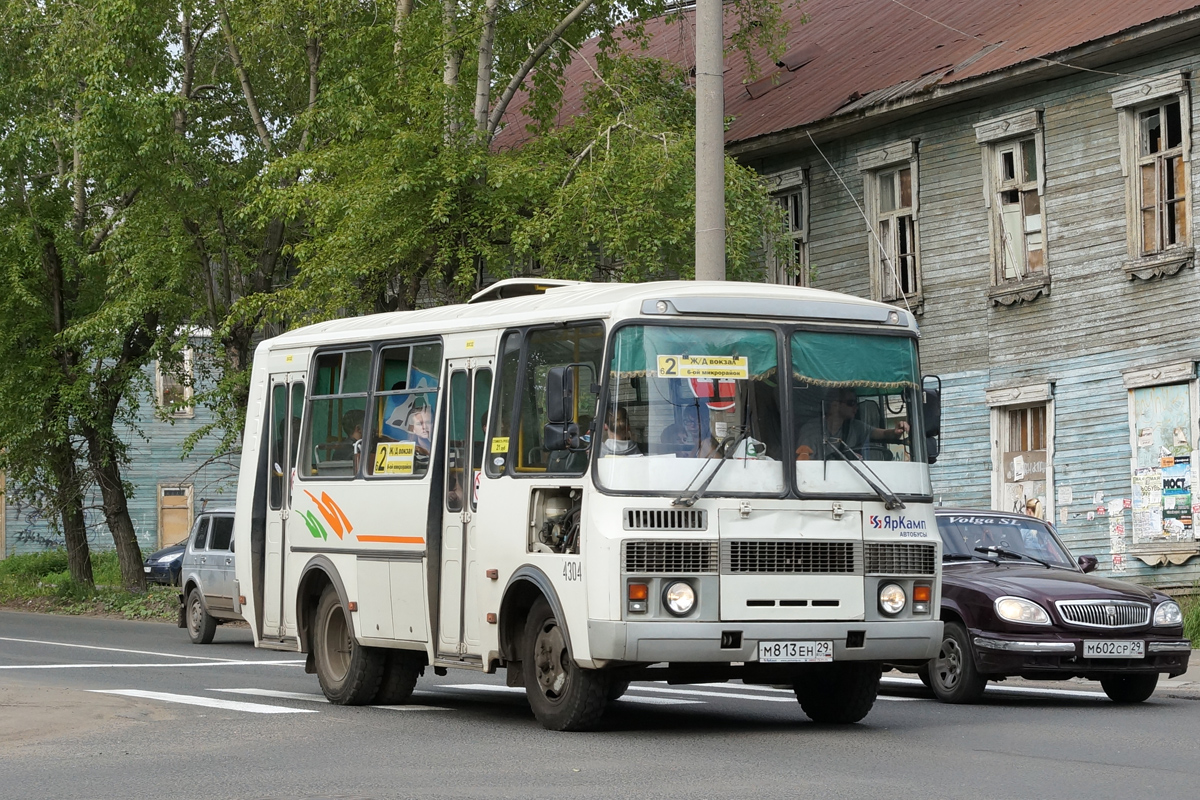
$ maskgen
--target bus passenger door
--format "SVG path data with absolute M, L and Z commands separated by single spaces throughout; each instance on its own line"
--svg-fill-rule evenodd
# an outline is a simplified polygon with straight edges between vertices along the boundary
M 470 660 L 481 653 L 477 593 L 482 573 L 479 565 L 475 523 L 476 489 L 483 458 L 485 421 L 489 406 L 492 375 L 492 359 L 471 358 L 450 360 L 449 389 L 447 407 L 444 504 L 440 586 L 438 655 L 444 660 Z
M 283 591 L 291 499 L 304 396 L 304 373 L 272 375 L 270 387 L 270 428 L 268 434 L 270 463 L 264 563 L 262 636 L 279 638 L 284 636 L 288 623 L 294 625 L 295 608 L 283 610 Z

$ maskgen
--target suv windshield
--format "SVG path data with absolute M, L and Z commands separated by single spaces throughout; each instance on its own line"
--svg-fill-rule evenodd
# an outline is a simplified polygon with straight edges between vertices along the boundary
M 977 556 L 976 548 L 996 548 L 1016 554 L 1029 556 L 1059 568 L 1076 569 L 1075 564 L 1060 542 L 1044 523 L 1034 518 L 1024 518 L 971 514 L 949 514 L 938 516 L 937 522 L 946 555 Z
M 597 428 L 597 481 L 609 490 L 678 493 L 695 489 L 711 476 L 707 494 L 782 494 L 784 490 L 777 334 L 768 329 L 694 327 L 653 325 L 621 327 L 614 338 L 607 399 Z M 730 462 L 712 475 L 724 453 Z
M 789 338 L 792 379 L 791 407 L 793 440 L 788 449 L 796 459 L 798 491 L 808 495 L 881 493 L 928 496 L 931 492 L 926 470 L 917 466 L 926 461 L 916 343 L 912 338 L 876 334 L 817 331 L 797 331 Z

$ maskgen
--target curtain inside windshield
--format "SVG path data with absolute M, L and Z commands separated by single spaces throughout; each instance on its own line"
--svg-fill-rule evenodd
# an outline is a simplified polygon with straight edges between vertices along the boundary
M 797 333 L 792 340 L 792 365 L 795 378 L 799 381 L 820 386 L 864 388 L 895 391 L 908 388 L 916 388 L 918 375 L 916 352 L 911 339 L 902 337 L 833 333 Z

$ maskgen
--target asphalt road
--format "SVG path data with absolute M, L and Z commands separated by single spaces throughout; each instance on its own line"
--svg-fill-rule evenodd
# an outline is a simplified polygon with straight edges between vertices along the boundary
M 909 798 L 913 797 L 1024 798 L 1195 797 L 1200 788 L 1200 695 L 1172 682 L 1139 707 L 1116 707 L 1092 684 L 994 686 L 976 706 L 943 706 L 911 681 L 885 678 L 884 692 L 865 722 L 844 728 L 809 723 L 789 692 L 734 684 L 687 686 L 641 683 L 611 707 L 600 732 L 575 734 L 545 732 L 534 719 L 521 691 L 504 688 L 503 677 L 461 672 L 421 678 L 412 706 L 348 708 L 325 704 L 315 676 L 305 674 L 300 654 L 253 649 L 248 628 L 220 627 L 212 646 L 191 646 L 184 631 L 166 624 L 0 612 L 0 798 L 276 798 L 639 798 Z

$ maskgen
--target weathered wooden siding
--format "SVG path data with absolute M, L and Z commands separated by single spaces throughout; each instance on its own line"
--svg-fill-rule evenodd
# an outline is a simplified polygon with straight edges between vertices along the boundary
M 810 175 L 810 253 L 817 287 L 870 296 L 868 236 L 863 218 L 825 159 L 829 160 L 861 204 L 864 186 L 856 162 L 858 154 L 902 139 L 919 139 L 919 235 L 924 311 L 921 317 L 923 370 L 941 375 L 944 388 L 943 455 L 933 470 L 936 497 L 946 505 L 990 506 L 992 473 L 990 419 L 984 396 L 986 389 L 1052 383 L 1055 403 L 1054 486 L 1072 488 L 1073 503 L 1053 509 L 1061 532 L 1076 552 L 1100 555 L 1101 570 L 1111 570 L 1108 516 L 1096 513 L 1095 493 L 1102 493 L 1104 503 L 1131 496 L 1128 397 L 1121 370 L 1200 358 L 1200 270 L 1190 268 L 1164 279 L 1130 281 L 1126 277 L 1126 181 L 1121 172 L 1118 113 L 1112 108 L 1110 89 L 1143 77 L 1200 67 L 1200 41 L 1191 40 L 1143 58 L 1105 66 L 1118 76 L 1084 72 L 989 97 L 922 113 L 834 143 L 746 162 L 765 173 L 802 166 Z M 1030 108 L 1044 109 L 1046 250 L 1052 282 L 1050 295 L 1011 306 L 990 306 L 988 296 L 991 274 L 988 218 L 984 200 L 981 155 L 973 124 Z M 1183 566 L 1151 568 L 1132 558 L 1123 576 L 1166 587 L 1190 587 L 1200 580 L 1199 556 Z M 1191 217 L 1195 221 L 1200 179 L 1193 157 Z M 1192 141 L 1200 126 L 1193 98 Z

